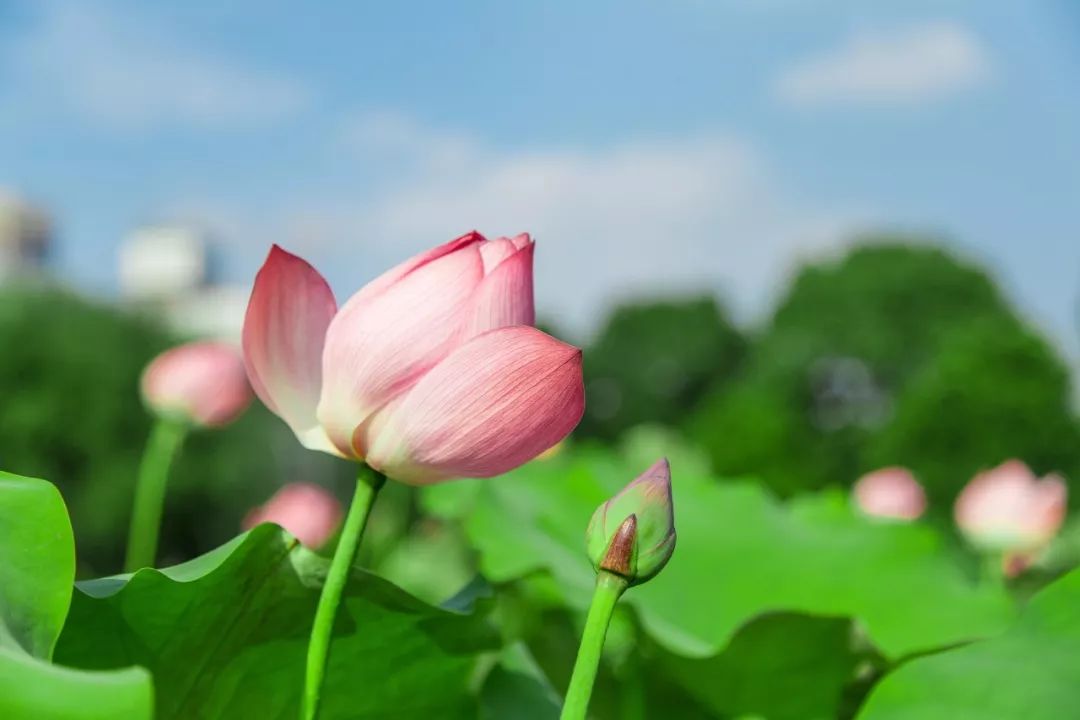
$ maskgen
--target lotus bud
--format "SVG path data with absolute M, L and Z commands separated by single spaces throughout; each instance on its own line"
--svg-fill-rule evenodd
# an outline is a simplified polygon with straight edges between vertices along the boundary
M 342 522 L 342 507 L 334 496 L 320 486 L 308 483 L 292 483 L 280 489 L 264 504 L 251 510 L 243 519 L 242 527 L 247 530 L 261 523 L 275 523 L 285 529 L 307 547 L 316 549 L 324 545 L 336 533 Z
M 669 465 L 667 459 L 661 459 L 595 511 L 586 532 L 587 553 L 597 572 L 603 570 L 626 578 L 631 585 L 640 584 L 654 577 L 666 564 L 672 555 L 676 541 Z
M 927 504 L 925 492 L 910 471 L 901 467 L 887 467 L 869 473 L 861 477 L 854 486 L 853 495 L 857 506 L 864 514 L 874 517 L 896 520 L 909 521 L 917 519 L 924 513 Z
M 955 517 L 958 527 L 973 545 L 987 552 L 1008 552 L 1024 554 L 1040 550 L 1046 546 L 1061 527 L 1066 513 L 1067 488 L 1061 476 L 1049 475 L 1040 479 L 1020 460 L 1010 460 L 988 471 L 976 475 L 961 492 L 955 504 Z
M 201 341 L 178 346 L 159 355 L 148 365 L 142 377 L 141 387 L 144 402 L 155 414 L 165 417 L 174 417 L 204 427 L 215 427 L 228 424 L 238 417 L 248 406 L 252 397 L 242 356 L 238 349 L 221 342 Z

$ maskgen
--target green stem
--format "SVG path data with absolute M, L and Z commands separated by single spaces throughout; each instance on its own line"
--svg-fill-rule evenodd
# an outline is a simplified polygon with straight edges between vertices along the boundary
M 599 665 L 608 626 L 617 601 L 628 586 L 628 581 L 623 577 L 600 569 L 597 575 L 597 581 L 587 617 L 577 657 L 568 688 L 560 720 L 585 720 L 589 702 Z
M 133 572 L 143 567 L 153 566 L 156 556 L 159 533 L 169 470 L 182 445 L 189 426 L 181 420 L 173 418 L 161 418 L 156 423 L 151 432 L 144 451 L 137 478 L 125 562 L 125 572 Z
M 364 464 L 358 477 L 355 491 L 317 607 L 308 647 L 302 715 L 303 720 L 314 720 L 318 714 L 324 677 L 329 654 L 334 622 L 348 576 L 356 556 L 363 533 L 377 494 L 385 482 L 385 476 Z

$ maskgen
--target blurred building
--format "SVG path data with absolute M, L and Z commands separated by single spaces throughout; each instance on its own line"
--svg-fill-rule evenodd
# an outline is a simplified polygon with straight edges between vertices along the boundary
M 13 194 L 0 190 L 0 282 L 13 278 L 36 274 L 41 271 L 48 256 L 51 238 L 51 220 L 45 212 Z
M 157 313 L 179 334 L 192 337 L 211 337 L 235 341 L 239 340 L 250 289 L 246 286 L 225 284 L 218 281 L 213 242 L 208 233 L 189 226 L 179 225 L 152 225 L 136 229 L 121 246 L 118 259 L 120 288 L 124 300 L 145 310 Z
M 208 282 L 208 240 L 204 234 L 192 228 L 162 225 L 142 227 L 134 231 L 121 246 L 119 252 L 119 279 L 121 292 L 125 298 L 136 301 L 166 300 L 196 290 Z

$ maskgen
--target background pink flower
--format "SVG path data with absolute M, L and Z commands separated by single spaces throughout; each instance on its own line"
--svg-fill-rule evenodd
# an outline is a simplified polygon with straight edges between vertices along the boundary
M 264 504 L 251 510 L 242 520 L 242 528 L 247 530 L 261 523 L 276 523 L 293 535 L 304 545 L 311 548 L 319 548 L 333 536 L 341 525 L 343 512 L 340 504 L 334 496 L 322 487 L 311 483 L 292 483 L 280 489 Z
M 915 520 L 926 511 L 927 502 L 924 490 L 910 471 L 902 467 L 886 467 L 863 475 L 855 484 L 853 494 L 857 505 L 860 510 L 870 516 L 903 520 Z
M 1040 479 L 1020 460 L 1009 460 L 994 468 L 976 475 L 962 491 L 955 504 L 955 520 L 960 529 L 972 543 L 987 550 L 1000 551 L 1021 551 L 1037 549 L 1048 543 L 1058 531 L 1064 520 L 1066 512 L 1067 488 L 1062 477 L 1052 474 Z
M 242 357 L 236 348 L 220 342 L 201 341 L 185 344 L 171 349 L 161 354 L 150 363 L 143 374 L 141 386 L 144 401 L 158 415 L 177 415 L 203 426 L 222 426 L 237 418 L 251 402 L 251 392 L 246 375 Z

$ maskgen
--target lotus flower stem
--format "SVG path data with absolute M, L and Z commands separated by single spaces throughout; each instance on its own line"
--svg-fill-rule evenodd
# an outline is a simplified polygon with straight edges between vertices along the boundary
M 604 645 L 606 633 L 616 604 L 630 583 L 626 578 L 602 569 L 597 575 L 597 581 L 587 617 L 577 657 L 567 691 L 560 720 L 585 720 L 590 699 Z
M 363 534 L 377 495 L 386 480 L 385 476 L 366 465 L 361 465 L 354 495 L 345 520 L 334 556 L 319 599 L 308 647 L 302 715 L 303 720 L 314 720 L 318 714 L 324 677 L 329 654 L 334 622 L 351 567 L 356 557 Z
M 125 562 L 125 572 L 134 572 L 143 567 L 153 566 L 156 556 L 159 533 L 169 470 L 184 441 L 189 427 L 186 422 L 174 417 L 161 417 L 156 423 L 150 434 L 141 462 L 137 478 Z

